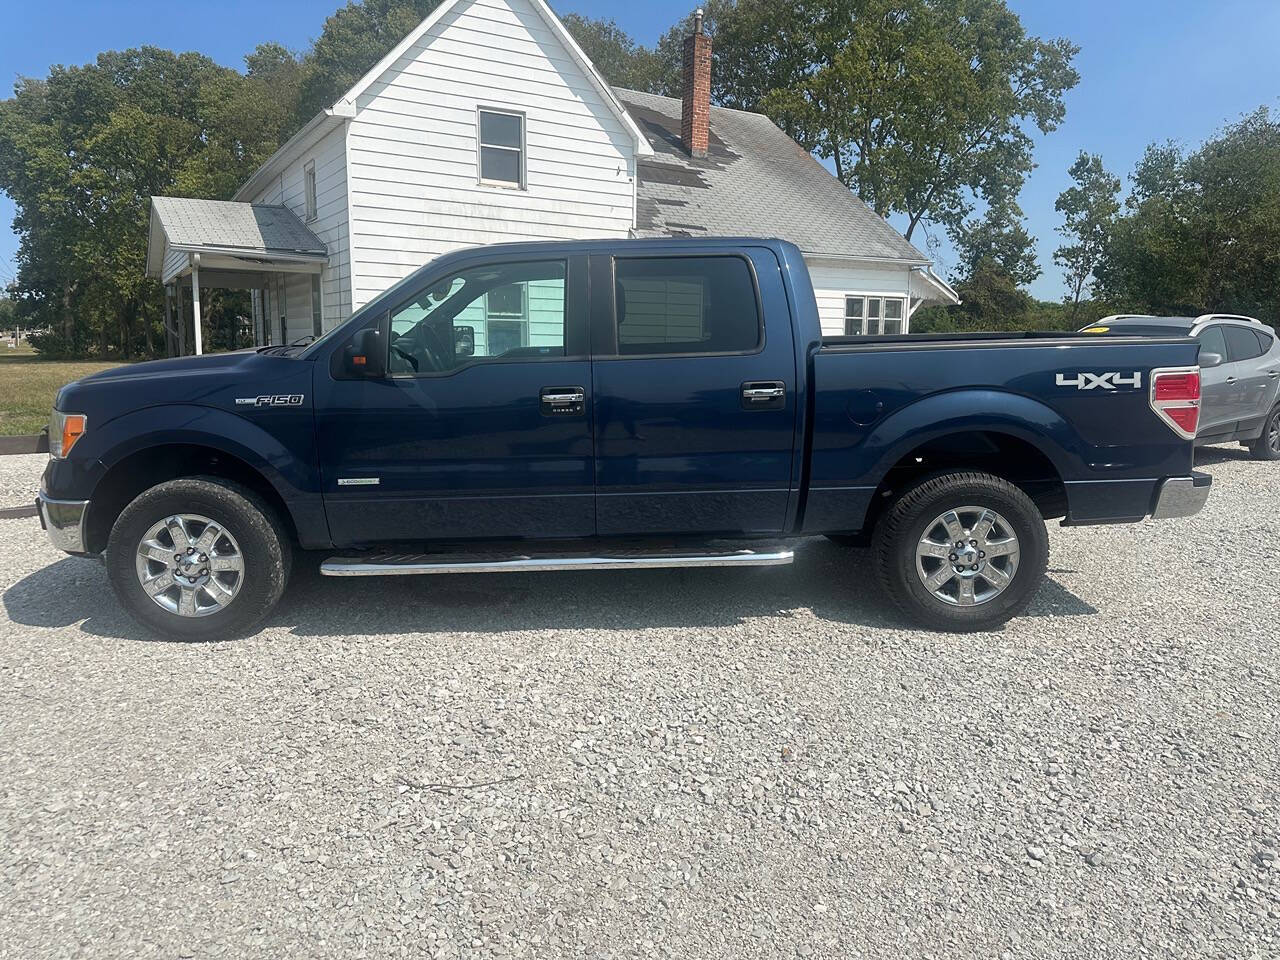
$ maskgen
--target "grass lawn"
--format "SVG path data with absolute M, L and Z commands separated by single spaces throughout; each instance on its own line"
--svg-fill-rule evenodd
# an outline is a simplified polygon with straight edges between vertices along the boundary
M 59 388 L 69 382 L 118 365 L 114 363 L 41 361 L 34 354 L 7 350 L 0 344 L 0 436 L 30 435 L 37 433 L 47 424 L 55 396 Z

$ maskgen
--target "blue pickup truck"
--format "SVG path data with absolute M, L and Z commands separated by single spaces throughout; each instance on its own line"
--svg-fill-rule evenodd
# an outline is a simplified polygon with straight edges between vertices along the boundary
M 451 253 L 427 265 L 313 343 L 125 366 L 70 384 L 57 396 L 51 427 L 51 457 L 38 495 L 42 522 L 59 549 L 102 558 L 119 599 L 138 621 L 164 635 L 197 639 L 238 635 L 263 622 L 283 594 L 296 551 L 328 551 L 320 572 L 337 577 L 442 573 L 788 564 L 796 538 L 823 535 L 849 546 L 868 546 L 879 584 L 906 615 L 935 629 L 970 630 L 998 626 L 1024 609 L 1046 574 L 1046 518 L 1072 526 L 1190 515 L 1204 505 L 1211 480 L 1191 469 L 1201 394 L 1196 342 L 1183 336 L 1101 338 L 1073 334 L 823 337 L 810 279 L 798 248 L 776 239 L 660 239 L 499 245 Z M 832 583 L 831 590 L 866 589 L 866 584 Z

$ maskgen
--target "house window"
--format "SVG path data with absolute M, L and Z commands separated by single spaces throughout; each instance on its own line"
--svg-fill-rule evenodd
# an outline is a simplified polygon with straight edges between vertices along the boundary
M 479 114 L 479 165 L 481 182 L 513 187 L 524 187 L 524 118 L 522 114 L 480 109 Z
M 884 300 L 883 315 L 883 332 L 887 335 L 897 335 L 902 333 L 903 317 L 903 300 L 894 298 Z
M 500 355 L 527 345 L 528 324 L 527 303 L 528 284 L 523 281 L 491 289 L 486 296 L 486 339 L 491 355 Z
M 304 167 L 305 209 L 305 218 L 308 222 L 317 218 L 317 194 L 316 177 L 314 161 L 309 161 Z
M 311 280 L 311 305 L 314 336 L 318 338 L 322 335 L 322 303 L 321 280 L 319 274 L 313 274 Z
M 895 335 L 903 333 L 905 302 L 904 298 L 859 295 L 851 294 L 845 296 L 845 336 L 868 335 Z
M 863 297 L 847 296 L 845 300 L 845 327 L 844 332 L 846 336 L 862 335 L 864 331 L 865 301 Z

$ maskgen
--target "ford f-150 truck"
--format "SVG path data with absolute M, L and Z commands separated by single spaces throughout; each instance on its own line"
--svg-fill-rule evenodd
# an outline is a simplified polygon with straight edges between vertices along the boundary
M 102 556 L 118 598 L 137 620 L 163 634 L 194 639 L 237 635 L 261 623 L 282 595 L 296 550 L 329 552 L 320 572 L 333 576 L 781 564 L 792 561 L 789 540 L 823 534 L 844 545 L 869 545 L 879 584 L 906 614 L 933 627 L 962 630 L 996 626 L 1024 609 L 1046 574 L 1048 517 L 1072 526 L 1192 515 L 1208 496 L 1210 479 L 1191 470 L 1200 388 L 1196 341 L 1182 336 L 1101 338 L 1073 334 L 823 337 L 810 278 L 798 248 L 776 239 L 659 239 L 497 245 L 451 253 L 426 265 L 314 343 L 124 366 L 70 384 L 58 394 L 51 425 L 51 456 L 39 493 L 40 516 L 55 544 L 71 554 Z M 864 584 L 832 583 L 831 590 L 866 589 Z

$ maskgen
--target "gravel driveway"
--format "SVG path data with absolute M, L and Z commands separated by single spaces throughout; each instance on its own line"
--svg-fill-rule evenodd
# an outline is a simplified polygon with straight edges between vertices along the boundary
M 101 567 L 54 552 L 32 519 L 0 523 L 0 956 L 829 957 L 1275 957 L 1280 954 L 1280 723 L 1280 509 L 1280 469 L 1226 448 L 1202 455 L 1216 485 L 1205 513 L 1188 520 L 1052 532 L 1050 579 L 1028 615 L 997 634 L 949 637 L 907 629 L 871 591 L 867 555 L 813 540 L 790 568 L 330 581 L 306 562 L 268 628 L 249 640 L 202 645 L 146 641 L 116 607 Z M 5 457 L 0 470 L 29 469 Z

